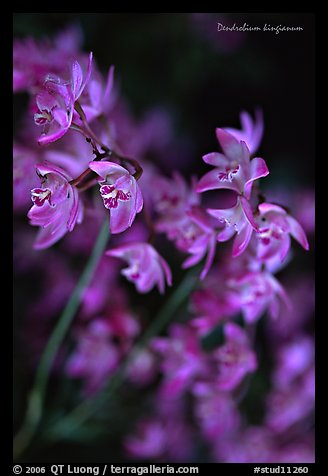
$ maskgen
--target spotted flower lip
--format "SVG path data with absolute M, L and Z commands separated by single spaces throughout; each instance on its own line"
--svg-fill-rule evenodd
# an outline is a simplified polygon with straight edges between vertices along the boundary
M 96 162 L 94 161 L 89 163 L 89 168 L 95 172 L 101 177 L 100 184 L 100 194 L 103 200 L 104 207 L 110 211 L 110 229 L 112 234 L 117 234 L 122 232 L 131 226 L 137 213 L 141 212 L 143 205 L 143 198 L 138 184 L 136 180 L 130 172 L 121 166 L 113 162 L 106 161 Z
M 28 214 L 31 225 L 40 226 L 41 228 L 34 245 L 34 249 L 44 249 L 54 244 L 68 232 L 73 230 L 76 223 L 81 223 L 83 216 L 83 208 L 76 188 L 71 186 L 69 182 L 72 178 L 62 169 L 54 164 L 46 163 L 37 165 L 37 172 L 41 181 L 41 187 L 32 189 L 31 194 L 33 205 Z
M 43 126 L 43 132 L 38 141 L 39 144 L 48 144 L 57 140 L 64 136 L 70 127 L 72 123 L 74 112 L 74 105 L 81 95 L 86 85 L 90 78 L 92 67 L 92 51 L 89 55 L 87 70 L 84 78 L 82 68 L 78 62 L 74 61 L 71 68 L 71 78 L 67 81 L 55 75 L 49 75 L 44 79 L 43 89 L 36 95 L 36 101 L 34 119 L 37 125 Z
M 251 194 L 253 183 L 260 178 L 268 175 L 269 171 L 265 162 L 262 158 L 256 157 L 250 160 L 250 152 L 245 141 L 240 141 L 226 130 L 217 128 L 216 131 L 217 138 L 224 153 L 213 152 L 203 156 L 204 162 L 215 167 L 213 170 L 205 174 L 199 181 L 196 189 L 198 193 L 216 189 L 228 189 L 245 196 L 248 200 Z
M 137 242 L 138 243 L 128 243 L 119 246 L 106 252 L 106 255 L 123 259 L 128 262 L 129 266 L 122 270 L 122 274 L 130 281 L 134 282 L 139 293 L 147 293 L 156 285 L 160 293 L 163 294 L 165 289 L 165 280 L 170 287 L 172 283 L 172 277 L 170 269 L 167 263 L 150 244 Z

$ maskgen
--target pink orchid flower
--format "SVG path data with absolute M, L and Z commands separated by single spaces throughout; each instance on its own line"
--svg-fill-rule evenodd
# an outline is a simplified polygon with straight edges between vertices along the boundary
M 224 128 L 224 130 L 235 137 L 239 141 L 244 141 L 246 144 L 251 154 L 254 154 L 257 150 L 260 144 L 263 134 L 264 128 L 263 119 L 263 115 L 261 109 L 257 109 L 255 113 L 255 120 L 253 121 L 252 117 L 245 111 L 241 112 L 240 117 L 242 128 L 241 130 L 236 129 L 232 128 Z
M 205 278 L 213 262 L 216 249 L 216 231 L 214 230 L 209 218 L 203 210 L 199 207 L 193 207 L 191 211 L 187 212 L 187 219 L 189 223 L 188 229 L 186 233 L 190 241 L 184 250 L 191 255 L 182 263 L 182 268 L 186 269 L 197 264 L 206 256 L 204 267 L 200 275 L 201 280 Z
M 224 327 L 225 343 L 216 350 L 214 351 L 213 356 L 217 362 L 219 372 L 216 380 L 218 388 L 221 390 L 228 391 L 232 390 L 239 385 L 247 373 L 254 372 L 257 367 L 257 361 L 255 353 L 251 349 L 247 334 L 241 327 L 229 321 Z
M 274 276 L 267 272 L 257 271 L 249 271 L 245 270 L 228 279 L 227 283 L 229 290 L 235 297 L 237 303 L 239 303 L 241 310 L 247 323 L 252 323 L 257 321 L 268 307 L 270 315 L 274 318 L 277 318 L 282 304 L 284 304 L 285 309 L 289 310 L 291 306 L 290 301 L 284 289 Z
M 52 245 L 64 236 L 68 231 L 72 231 L 76 223 L 81 223 L 83 216 L 83 209 L 79 198 L 77 189 L 71 186 L 69 182 L 71 179 L 64 170 L 59 167 L 49 163 L 46 163 L 37 165 L 37 173 L 41 180 L 41 187 L 32 189 L 31 193 L 31 197 L 34 204 L 28 213 L 31 225 L 42 227 L 37 236 L 34 246 L 35 249 L 41 249 L 46 248 Z
M 257 157 L 250 160 L 250 152 L 245 142 L 237 140 L 234 136 L 222 129 L 216 129 L 216 134 L 224 154 L 213 152 L 202 157 L 206 163 L 215 167 L 214 169 L 203 176 L 200 180 L 197 186 L 197 192 L 201 193 L 209 190 L 220 189 L 228 189 L 245 196 L 249 200 L 254 181 L 269 174 L 269 171 L 265 162 L 262 158 Z
M 206 363 L 204 354 L 202 350 L 199 338 L 195 330 L 190 327 L 178 324 L 175 324 L 170 327 L 170 333 L 169 337 L 157 337 L 152 339 L 151 345 L 151 349 L 164 358 L 161 365 L 161 370 L 165 377 L 162 383 L 161 390 L 161 396 L 174 398 L 182 395 L 194 382 L 196 377 L 204 375 L 207 371 Z
M 130 281 L 135 283 L 138 292 L 143 293 L 148 293 L 156 284 L 160 293 L 163 294 L 165 287 L 165 280 L 170 287 L 172 283 L 172 278 L 170 269 L 167 263 L 151 245 L 147 243 L 127 243 L 119 246 L 106 252 L 106 255 L 123 259 L 128 262 L 129 266 L 122 270 L 122 274 Z
M 66 368 L 66 373 L 72 378 L 80 378 L 84 380 L 84 392 L 87 396 L 93 394 L 101 389 L 108 378 L 116 369 L 119 364 L 121 355 L 121 350 L 118 344 L 113 340 L 113 333 L 109 322 L 99 318 L 94 320 L 84 329 L 78 331 L 76 337 L 77 341 L 77 345 L 74 351 L 69 358 Z
M 207 212 L 221 222 L 225 224 L 225 228 L 217 235 L 217 239 L 220 243 L 228 240 L 236 234 L 233 245 L 232 252 L 232 256 L 236 257 L 242 254 L 246 249 L 251 239 L 253 231 L 258 231 L 258 225 L 254 218 L 251 206 L 244 196 L 241 195 L 237 197 L 237 201 L 234 207 L 226 209 L 207 209 Z
M 68 130 L 72 123 L 74 112 L 74 105 L 82 93 L 86 85 L 90 78 L 92 66 L 92 54 L 90 52 L 87 70 L 85 77 L 83 79 L 83 72 L 80 64 L 76 61 L 73 62 L 71 70 L 71 77 L 68 82 L 57 76 L 48 75 L 44 81 L 43 88 L 36 96 L 36 111 L 34 115 L 34 120 L 37 125 L 43 126 L 44 130 L 38 141 L 39 144 L 48 144 L 61 138 Z
M 95 172 L 101 177 L 100 184 L 100 193 L 102 197 L 105 208 L 110 210 L 110 229 L 112 234 L 117 234 L 122 232 L 131 226 L 137 213 L 141 212 L 143 205 L 143 198 L 139 187 L 136 180 L 128 170 L 113 162 L 102 161 L 100 162 L 89 162 L 89 168 Z
M 305 233 L 298 221 L 288 214 L 286 210 L 277 205 L 269 203 L 262 203 L 258 206 L 259 214 L 255 217 L 258 224 L 257 241 L 257 256 L 263 263 L 273 258 L 278 257 L 281 263 L 284 261 L 290 248 L 290 234 L 305 250 L 309 249 L 308 241 Z

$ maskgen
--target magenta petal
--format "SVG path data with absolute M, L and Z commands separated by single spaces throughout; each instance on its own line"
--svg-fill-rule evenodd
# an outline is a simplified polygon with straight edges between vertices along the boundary
M 62 223 L 60 227 L 58 227 L 55 233 L 52 232 L 51 227 L 43 228 L 39 230 L 35 243 L 33 244 L 33 248 L 37 250 L 39 250 L 47 248 L 51 246 L 61 239 L 65 234 L 66 234 L 67 230 L 65 223 Z
M 50 134 L 42 134 L 38 139 L 38 143 L 41 145 L 45 145 L 56 141 L 62 137 L 64 136 L 68 129 L 66 128 L 61 128 L 58 123 L 58 126 L 53 128 L 56 129 Z
M 159 257 L 160 258 L 159 260 L 162 267 L 164 271 L 165 277 L 168 285 L 171 286 L 172 286 L 172 275 L 171 270 L 167 263 L 163 258 Z
M 281 240 L 279 254 L 280 260 L 282 263 L 285 259 L 287 255 L 290 248 L 290 238 L 288 234 L 285 234 L 283 238 Z
M 134 200 L 130 200 L 128 201 L 122 201 L 117 208 L 112 208 L 110 212 L 110 229 L 113 234 L 117 234 L 122 232 L 131 226 L 136 215 L 135 204 Z
M 136 182 L 136 213 L 138 213 L 142 210 L 143 206 L 143 197 L 139 186 Z
M 50 225 L 57 219 L 53 209 L 54 208 L 50 206 L 48 202 L 46 202 L 41 206 L 43 207 L 39 207 L 34 205 L 29 211 L 27 215 L 27 216 L 31 222 L 32 225 L 47 227 Z
M 205 264 L 203 269 L 200 275 L 200 279 L 203 280 L 206 276 L 211 267 L 212 264 L 214 259 L 216 248 L 216 240 L 214 235 L 210 240 L 209 243 L 208 248 L 208 252 Z
M 64 171 L 64 170 L 57 166 L 48 162 L 43 162 L 45 163 L 36 164 L 35 168 L 39 171 L 37 172 L 43 176 L 44 176 L 50 173 L 54 173 L 54 172 L 59 174 L 65 179 L 69 178 L 70 180 L 71 178 L 72 177 L 68 177 Z
M 223 242 L 227 241 L 233 237 L 236 232 L 236 230 L 234 227 L 230 226 L 230 227 L 228 226 L 217 235 L 217 241 L 219 242 Z
M 89 163 L 89 168 L 95 172 L 101 177 L 104 179 L 109 175 L 116 174 L 122 175 L 123 174 L 127 175 L 126 174 L 130 175 L 128 171 L 124 168 L 117 164 L 113 162 L 106 161 L 102 161 L 98 162 L 93 161 Z
M 240 143 L 234 136 L 222 129 L 218 128 L 217 127 L 216 132 L 217 138 L 222 148 L 225 155 L 230 159 L 238 162 L 239 164 L 241 158 L 243 155 L 243 150 Z
M 109 100 L 111 92 L 112 92 L 114 80 L 114 66 L 111 66 L 108 73 L 107 82 L 105 90 L 103 100 L 106 107 Z
M 212 231 L 213 228 L 210 217 L 206 214 L 202 208 L 195 206 L 190 210 L 192 211 L 186 211 L 186 215 L 190 217 L 192 221 L 198 225 L 201 229 L 207 232 Z
M 72 231 L 73 230 L 79 215 L 81 214 L 81 206 L 78 192 L 76 188 L 71 187 L 70 193 L 72 194 L 71 198 L 72 206 L 71 204 L 70 214 L 67 223 L 67 227 L 68 231 Z
M 303 229 L 296 219 L 288 215 L 287 218 L 288 222 L 290 226 L 290 231 L 291 235 L 295 238 L 305 250 L 309 250 L 309 244 L 305 233 Z
M 276 212 L 280 214 L 286 215 L 286 210 L 279 206 L 280 205 L 273 204 L 266 202 L 262 202 L 264 203 L 259 204 L 258 208 L 260 212 L 261 215 L 263 215 L 269 212 Z
M 240 202 L 245 215 L 248 221 L 257 232 L 258 230 L 258 225 L 255 220 L 253 214 L 251 207 L 248 201 L 242 196 L 240 196 Z
M 238 193 L 239 189 L 237 183 L 233 181 L 232 182 L 226 181 L 220 181 L 218 177 L 220 170 L 218 169 L 214 169 L 203 176 L 198 183 L 196 187 L 196 192 L 201 193 L 209 190 L 218 189 L 229 189 Z
M 214 152 L 205 155 L 201 158 L 205 161 L 204 162 L 210 165 L 212 165 L 216 167 L 221 167 L 230 164 L 230 162 L 223 154 Z
M 202 258 L 204 254 L 202 251 L 201 253 L 190 255 L 182 264 L 182 268 L 185 269 L 189 268 L 197 264 Z
M 72 85 L 71 85 L 74 98 L 77 99 L 79 95 L 80 94 L 78 94 L 82 85 L 83 78 L 83 74 L 82 69 L 80 65 L 77 61 L 74 61 L 72 65 L 72 73 L 71 77 Z
M 82 93 L 86 85 L 90 78 L 92 69 L 92 61 L 93 55 L 90 51 L 88 63 L 87 70 L 84 80 L 83 79 L 83 73 L 80 65 L 76 60 L 72 66 L 72 89 L 74 100 L 78 99 Z
M 250 198 L 252 186 L 254 181 L 269 174 L 269 171 L 265 162 L 262 158 L 261 158 L 255 157 L 257 158 L 252 159 L 250 163 L 250 176 L 249 180 L 245 183 L 245 185 L 244 189 L 246 198 L 248 199 Z
M 252 235 L 253 229 L 251 225 L 247 222 L 246 221 L 245 225 L 241 231 L 236 237 L 233 244 L 232 255 L 234 257 L 236 257 L 240 255 L 244 252 L 248 245 Z
M 71 112 L 68 116 L 65 110 L 56 108 L 53 112 L 53 116 L 55 121 L 62 127 L 66 129 L 70 126 L 71 118 L 72 117 Z

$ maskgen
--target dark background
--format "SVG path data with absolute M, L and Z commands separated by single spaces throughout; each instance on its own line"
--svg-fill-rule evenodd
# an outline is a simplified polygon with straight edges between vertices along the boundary
M 84 35 L 84 50 L 93 52 L 98 65 L 104 73 L 111 64 L 115 64 L 115 81 L 119 82 L 122 94 L 128 101 L 135 116 L 140 118 L 150 108 L 161 105 L 172 114 L 176 139 L 184 137 L 189 145 L 190 160 L 176 165 L 188 178 L 193 173 L 201 174 L 209 169 L 201 160 L 201 155 L 218 149 L 215 133 L 215 127 L 239 127 L 239 112 L 245 110 L 252 113 L 258 105 L 264 112 L 265 130 L 261 146 L 257 154 L 265 159 L 270 170 L 269 186 L 285 186 L 289 189 L 314 185 L 314 14 L 282 13 L 210 13 L 202 27 L 189 13 L 138 14 L 134 13 L 18 13 L 14 15 L 13 27 L 14 37 L 32 36 L 38 38 L 54 35 L 64 27 L 73 24 L 80 25 Z M 46 461 L 63 463 L 67 461 L 100 461 L 116 460 L 120 445 L 112 440 L 97 441 L 95 445 L 65 442 L 40 450 L 36 447 L 27 454 L 23 461 Z M 242 40 L 238 48 L 227 49 L 227 33 L 216 31 L 217 21 L 240 25 L 261 26 L 265 24 L 303 27 L 301 32 L 249 32 L 241 34 Z M 14 98 L 14 131 L 18 130 L 20 117 L 27 104 L 27 95 L 18 93 Z M 68 382 L 68 393 L 71 388 Z

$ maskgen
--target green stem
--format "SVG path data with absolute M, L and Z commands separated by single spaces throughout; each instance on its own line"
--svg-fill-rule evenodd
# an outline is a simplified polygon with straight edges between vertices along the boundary
M 84 401 L 72 410 L 69 414 L 62 418 L 45 431 L 44 436 L 54 441 L 58 439 L 66 436 L 74 431 L 99 410 L 99 407 L 108 400 L 121 385 L 124 381 L 127 367 L 140 350 L 143 348 L 152 337 L 159 334 L 176 314 L 177 311 L 188 297 L 198 281 L 199 273 L 198 267 L 188 273 L 174 292 L 143 335 L 123 361 L 119 368 L 102 391 L 94 397 Z
M 49 379 L 49 374 L 58 350 L 64 339 L 67 331 L 79 307 L 83 293 L 92 279 L 93 275 L 106 246 L 109 236 L 109 225 L 106 219 L 101 229 L 91 255 L 83 272 L 71 296 L 58 321 L 44 350 L 38 367 L 36 373 L 35 382 L 30 394 L 25 419 L 23 425 L 16 435 L 14 441 L 14 456 L 17 457 L 26 449 L 34 435 L 41 420 L 43 412 L 46 390 Z

